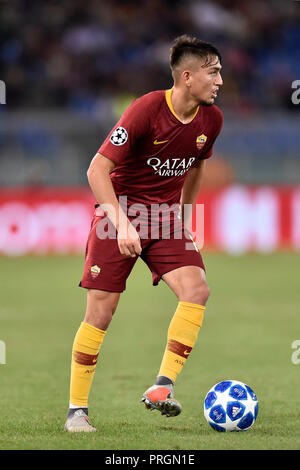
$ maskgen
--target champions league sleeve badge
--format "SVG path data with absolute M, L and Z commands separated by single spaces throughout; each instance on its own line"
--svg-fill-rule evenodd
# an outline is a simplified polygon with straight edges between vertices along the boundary
M 110 140 L 110 141 L 113 145 L 120 146 L 125 144 L 128 139 L 128 134 L 125 128 L 121 127 L 117 127 L 113 132 L 111 135 Z

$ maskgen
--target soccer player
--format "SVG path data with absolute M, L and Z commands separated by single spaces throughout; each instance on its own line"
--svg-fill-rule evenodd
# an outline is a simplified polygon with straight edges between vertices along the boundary
M 148 409 L 157 409 L 165 416 L 177 416 L 181 410 L 181 405 L 174 397 L 174 384 L 196 342 L 203 319 L 205 307 L 209 294 L 202 257 L 197 247 L 187 250 L 188 231 L 192 210 L 185 214 L 185 209 L 194 207 L 199 191 L 206 159 L 212 156 L 214 142 L 222 127 L 222 113 L 214 104 L 221 83 L 221 55 L 214 46 L 194 38 L 184 35 L 175 40 L 170 51 L 170 63 L 174 84 L 171 89 L 151 92 L 133 101 L 112 130 L 92 160 L 87 174 L 89 183 L 97 201 L 87 244 L 84 271 L 80 286 L 87 289 L 87 304 L 86 313 L 74 339 L 72 354 L 69 410 L 65 428 L 69 432 L 91 432 L 96 430 L 88 419 L 88 398 L 101 346 L 113 315 L 117 307 L 120 295 L 126 288 L 126 281 L 138 257 L 142 258 L 151 271 L 154 286 L 162 279 L 177 296 L 178 304 L 167 333 L 167 342 L 155 383 L 143 393 L 142 400 Z M 138 218 L 140 229 L 139 234 L 135 222 Z M 168 236 L 164 236 L 166 227 L 169 231 Z

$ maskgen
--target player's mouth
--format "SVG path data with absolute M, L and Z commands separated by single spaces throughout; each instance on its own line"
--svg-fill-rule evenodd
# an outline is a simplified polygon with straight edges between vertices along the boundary
M 212 96 L 214 99 L 217 98 L 217 91 L 219 90 L 215 90 L 214 92 L 213 90 Z

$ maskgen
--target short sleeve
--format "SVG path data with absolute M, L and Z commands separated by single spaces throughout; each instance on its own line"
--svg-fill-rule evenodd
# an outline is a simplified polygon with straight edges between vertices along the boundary
M 210 158 L 212 156 L 213 152 L 213 146 L 217 138 L 221 131 L 223 123 L 223 115 L 221 110 L 217 107 L 215 107 L 215 114 L 213 118 L 213 122 L 214 124 L 211 137 L 210 138 L 208 143 L 207 141 L 207 146 L 204 147 L 203 152 L 200 157 L 201 160 Z
M 120 119 L 111 131 L 97 152 L 112 160 L 112 161 L 118 165 L 127 159 L 134 153 L 134 149 L 139 139 L 146 135 L 149 129 L 149 115 L 141 97 L 131 103 Z

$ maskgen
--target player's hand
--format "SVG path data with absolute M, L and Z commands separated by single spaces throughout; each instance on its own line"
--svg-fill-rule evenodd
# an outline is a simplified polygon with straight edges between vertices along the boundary
M 140 238 L 135 228 L 130 224 L 125 226 L 127 227 L 119 228 L 118 235 L 117 240 L 118 238 L 118 244 L 120 252 L 124 257 L 135 257 L 140 255 L 142 250 L 141 245 Z

